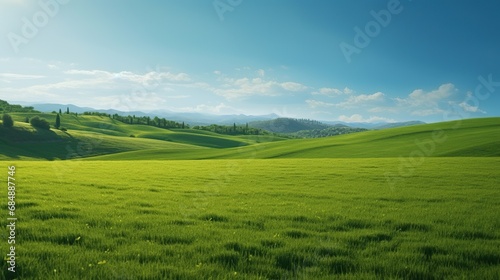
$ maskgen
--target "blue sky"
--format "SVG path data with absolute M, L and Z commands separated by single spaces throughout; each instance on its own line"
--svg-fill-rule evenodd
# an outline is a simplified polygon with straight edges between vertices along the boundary
M 56 103 L 124 110 L 164 110 L 218 114 L 275 114 L 291 117 L 359 122 L 401 121 L 418 120 L 433 122 L 462 118 L 500 116 L 500 21 L 498 17 L 500 1 L 452 1 L 382 0 L 372 1 L 210 0 L 133 1 L 129 0 L 1 0 L 0 8 L 0 98 L 11 102 Z

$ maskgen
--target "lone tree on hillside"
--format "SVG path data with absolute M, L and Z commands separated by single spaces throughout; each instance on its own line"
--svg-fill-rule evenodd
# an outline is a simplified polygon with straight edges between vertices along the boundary
M 62 114 L 62 112 L 60 108 L 59 110 L 59 114 Z
M 34 117 L 30 119 L 30 123 L 33 127 L 48 130 L 50 130 L 50 124 L 48 121 L 37 116 Z
M 13 119 L 12 118 L 9 114 L 3 114 L 3 119 L 2 117 L 3 122 L 3 126 L 7 128 L 9 128 L 13 127 L 14 123 Z
M 69 107 L 67 107 L 66 115 L 67 114 L 71 113 L 70 112 Z
M 57 114 L 55 124 L 55 128 L 59 129 L 61 124 L 60 116 L 61 115 Z

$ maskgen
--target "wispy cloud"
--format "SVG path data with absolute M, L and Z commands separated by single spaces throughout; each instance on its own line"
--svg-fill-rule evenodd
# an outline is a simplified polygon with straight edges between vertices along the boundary
M 443 100 L 451 96 L 456 90 L 455 86 L 450 83 L 441 85 L 438 89 L 429 92 L 425 92 L 423 89 L 418 89 L 409 94 L 408 98 L 395 98 L 399 105 L 414 107 L 425 106 L 437 106 L 438 102 Z
M 216 114 L 217 115 L 222 114 L 226 114 L 243 113 L 239 110 L 234 108 L 223 103 L 218 103 L 220 104 L 214 105 L 200 104 L 195 106 L 179 108 L 179 110 L 183 112 L 204 113 Z
M 381 102 L 384 101 L 385 95 L 385 94 L 381 92 L 377 92 L 373 94 L 368 94 L 354 95 L 350 96 L 346 101 L 339 103 L 335 104 L 336 107 L 341 108 L 353 108 L 363 106 L 373 106 L 373 104 L 376 104 Z
M 13 73 L 0 73 L 0 78 L 4 79 L 5 81 L 10 82 L 14 80 L 23 80 L 40 79 L 46 77 L 42 75 L 32 75 Z
M 342 115 L 339 118 L 339 120 L 345 122 L 358 122 L 369 123 L 388 122 L 397 122 L 393 119 L 376 116 L 371 116 L 365 119 L 362 115 L 358 114 L 354 114 L 350 116 Z
M 82 106 L 119 109 L 120 110 L 152 110 L 165 109 L 179 111 L 219 114 L 239 113 L 248 114 L 257 113 L 268 114 L 280 106 L 286 107 L 297 116 L 315 117 L 327 119 L 341 119 L 345 121 L 365 122 L 394 121 L 393 118 L 407 119 L 411 116 L 426 117 L 446 113 L 451 105 L 468 113 L 485 114 L 484 109 L 470 99 L 463 99 L 453 84 L 447 83 L 429 91 L 417 89 L 398 96 L 376 91 L 372 93 L 359 93 L 352 87 L 316 87 L 298 80 L 280 77 L 276 70 L 243 67 L 228 74 L 220 70 L 214 70 L 207 75 L 195 75 L 191 73 L 177 72 L 167 68 L 148 69 L 142 72 L 125 70 L 121 71 L 109 71 L 101 69 L 80 69 L 78 65 L 25 59 L 16 60 L 5 58 L 0 58 L 4 62 L 0 66 L 0 99 L 38 103 L 70 103 Z M 30 69 L 25 72 L 18 69 Z
M 279 96 L 289 92 L 299 92 L 307 90 L 307 86 L 297 82 L 288 81 L 286 82 L 281 82 L 274 80 L 269 80 L 261 77 L 251 78 L 247 77 L 235 79 L 235 78 L 223 77 L 218 81 L 222 82 L 218 85 L 214 86 L 213 92 L 228 99 L 242 98 L 252 96 Z
M 421 116 L 428 116 L 432 115 L 441 114 L 446 111 L 440 108 L 440 103 L 445 103 L 457 90 L 453 84 L 448 83 L 440 86 L 438 89 L 427 92 L 421 89 L 415 90 L 411 93 L 405 98 L 395 98 L 396 106 L 411 113 L 412 115 Z
M 347 87 L 346 86 L 343 90 L 335 88 L 321 88 L 317 91 L 311 93 L 311 94 L 316 95 L 337 96 L 345 94 L 350 95 L 348 94 L 353 94 L 354 92 L 353 90 Z
M 308 105 L 309 107 L 314 109 L 317 108 L 324 108 L 333 107 L 337 104 L 331 103 L 315 100 L 309 99 L 305 101 Z
M 129 71 L 114 72 L 110 72 L 101 70 L 80 70 L 72 69 L 74 70 L 65 71 L 66 74 L 75 75 L 91 76 L 97 79 L 106 79 L 110 81 L 114 81 L 119 80 L 132 82 L 136 83 L 145 84 L 158 83 L 163 81 L 178 82 L 188 82 L 191 80 L 188 74 L 184 73 L 159 72 L 153 71 L 143 74 L 134 73 Z
M 473 97 L 473 93 L 472 92 L 468 92 L 467 95 L 467 99 L 464 101 L 458 104 L 459 107 L 466 112 L 473 113 L 479 113 L 486 114 L 487 112 L 483 110 L 479 109 L 479 102 L 477 102 L 477 104 L 472 105 L 467 102 L 467 101 L 471 100 L 475 100 L 471 97 Z M 453 104 L 451 101 L 451 105 L 455 105 L 457 103 Z

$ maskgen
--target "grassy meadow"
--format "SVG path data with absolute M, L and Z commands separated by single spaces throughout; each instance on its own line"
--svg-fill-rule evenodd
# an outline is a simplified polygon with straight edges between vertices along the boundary
M 500 275 L 500 211 L 498 183 L 500 179 L 500 158 L 456 158 L 428 158 L 411 173 L 392 184 L 384 175 L 398 169 L 401 163 L 396 158 L 336 159 L 301 159 L 170 161 L 62 161 L 44 162 L 22 161 L 16 163 L 18 222 L 17 235 L 18 279 L 498 279 Z M 2 251 L 7 252 L 7 243 L 2 242 Z

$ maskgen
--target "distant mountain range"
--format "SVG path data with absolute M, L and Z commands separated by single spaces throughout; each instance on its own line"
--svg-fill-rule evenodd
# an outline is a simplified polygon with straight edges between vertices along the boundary
M 259 121 L 250 122 L 249 126 L 269 131 L 276 133 L 293 133 L 304 130 L 325 129 L 332 126 L 318 121 L 305 119 L 281 118 L 276 118 L 271 120 Z
M 176 112 L 164 110 L 159 110 L 147 112 L 139 111 L 130 111 L 128 112 L 111 109 L 98 109 L 87 107 L 81 107 L 69 104 L 66 105 L 62 104 L 36 104 L 32 105 L 36 110 L 43 112 L 50 112 L 54 111 L 58 112 L 60 108 L 64 112 L 68 107 L 71 112 L 76 113 L 93 112 L 106 113 L 111 115 L 116 114 L 125 116 L 129 115 L 133 115 L 140 117 L 146 116 L 153 117 L 157 116 L 163 118 L 174 121 L 187 123 L 191 125 L 204 125 L 217 124 L 221 125 L 244 124 L 250 122 L 264 120 L 269 120 L 280 117 L 275 114 L 256 116 L 239 114 L 241 115 L 216 115 L 197 113 Z
M 419 121 L 396 122 L 391 123 L 387 122 L 370 123 L 362 122 L 353 122 L 347 123 L 349 122 L 333 121 L 323 121 L 323 123 L 331 125 L 346 125 L 352 127 L 362 128 L 374 130 L 382 129 L 399 127 L 415 125 L 422 124 L 426 124 L 425 122 Z
M 216 124 L 221 125 L 244 124 L 249 123 L 253 127 L 267 130 L 278 133 L 294 133 L 303 130 L 320 130 L 335 127 L 346 126 L 344 127 L 371 129 L 383 129 L 421 124 L 425 124 L 424 122 L 416 121 L 389 123 L 385 122 L 375 123 L 351 123 L 336 121 L 322 121 L 299 119 L 283 118 L 276 114 L 260 115 L 256 116 L 252 115 L 235 114 L 231 115 L 217 115 L 198 113 L 174 112 L 173 111 L 161 110 L 147 112 L 139 111 L 134 111 L 128 112 L 111 109 L 98 109 L 87 107 L 81 107 L 70 104 L 29 104 L 25 103 L 22 105 L 28 105 L 41 112 L 64 111 L 69 108 L 70 112 L 81 113 L 90 111 L 110 114 L 127 115 L 134 115 L 140 117 L 145 116 L 165 118 L 169 120 L 180 122 L 184 122 L 191 125 L 205 125 Z

